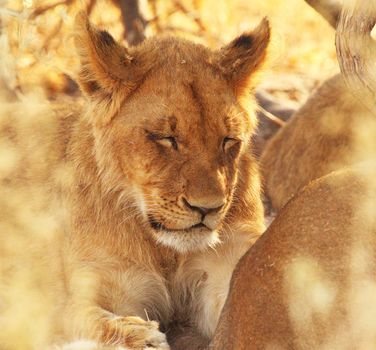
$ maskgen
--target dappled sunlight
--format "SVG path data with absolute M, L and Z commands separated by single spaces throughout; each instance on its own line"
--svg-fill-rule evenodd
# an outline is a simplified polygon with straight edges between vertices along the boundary
M 51 346 L 51 334 L 61 335 L 62 330 L 54 328 L 60 319 L 65 305 L 64 298 L 74 293 L 82 300 L 96 299 L 100 283 L 89 270 L 83 269 L 72 276 L 72 290 L 68 290 L 64 276 L 66 266 L 61 266 L 60 245 L 67 226 L 63 219 L 67 206 L 60 199 L 60 191 L 71 187 L 74 182 L 74 171 L 60 159 L 67 141 L 54 145 L 53 136 L 60 132 L 56 116 L 61 109 L 72 110 L 83 103 L 76 81 L 79 63 L 74 46 L 72 29 L 74 16 L 82 8 L 88 10 L 94 23 L 101 28 L 108 29 L 116 40 L 125 43 L 121 12 L 115 3 L 102 0 L 76 1 L 9 0 L 2 2 L 0 9 L 0 344 L 1 350 L 129 350 L 120 346 L 100 346 L 94 342 L 83 339 L 70 339 L 70 344 Z M 268 66 L 262 74 L 262 88 L 280 100 L 299 107 L 318 84 L 339 71 L 334 44 L 334 30 L 302 0 L 226 1 L 204 0 L 180 1 L 148 0 L 140 3 L 147 22 L 146 35 L 165 34 L 178 35 L 217 49 L 242 32 L 254 28 L 265 15 L 271 19 L 272 41 L 268 59 Z M 358 350 L 373 350 L 376 343 L 376 280 L 375 276 L 376 178 L 370 176 L 363 181 L 367 184 L 367 195 L 363 201 L 355 203 L 353 208 L 354 224 L 347 228 L 353 238 L 349 251 L 341 252 L 346 255 L 346 283 L 339 284 L 314 256 L 296 255 L 284 269 L 283 282 L 283 293 L 291 326 L 296 337 L 296 349 L 338 350 L 353 349 L 355 343 Z M 335 110 L 330 112 L 317 124 L 322 134 L 331 137 L 351 128 L 351 152 L 345 158 L 358 169 L 364 169 L 364 174 L 375 174 L 365 169 L 372 167 L 366 160 L 376 159 L 376 118 L 362 110 L 355 122 L 339 121 Z M 90 327 L 79 317 L 71 317 L 69 328 Z M 46 184 L 59 183 L 60 190 L 51 191 Z M 278 343 L 271 343 L 267 349 L 282 350 Z M 334 260 L 336 252 L 327 247 Z M 338 304 L 345 305 L 338 311 Z

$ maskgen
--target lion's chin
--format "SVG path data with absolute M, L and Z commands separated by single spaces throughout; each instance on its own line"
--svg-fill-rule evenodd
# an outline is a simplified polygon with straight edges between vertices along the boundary
M 159 230 L 155 233 L 155 237 L 158 243 L 169 247 L 181 253 L 187 253 L 191 252 L 200 251 L 209 248 L 213 248 L 220 243 L 218 232 L 215 230 L 212 231 L 208 230 L 196 230 L 194 229 L 189 231 L 177 232 L 165 230 Z

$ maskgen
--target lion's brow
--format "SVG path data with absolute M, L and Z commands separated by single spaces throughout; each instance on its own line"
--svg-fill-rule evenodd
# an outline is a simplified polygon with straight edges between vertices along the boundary
M 167 127 L 168 128 L 170 129 L 168 131 L 175 132 L 177 128 L 177 120 L 176 116 L 172 114 L 173 115 L 165 115 L 156 117 L 152 123 L 152 127 L 156 130 L 158 130 L 161 132 L 167 132 Z
M 193 99 L 196 103 L 197 107 L 198 106 L 200 118 L 201 122 L 204 123 L 205 117 L 205 109 L 203 101 L 203 99 L 198 92 L 198 90 L 194 83 L 192 81 L 189 85 L 189 88 Z

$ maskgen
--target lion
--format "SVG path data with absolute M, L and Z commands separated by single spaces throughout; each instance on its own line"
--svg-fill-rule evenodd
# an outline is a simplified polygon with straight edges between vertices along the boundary
M 376 230 L 375 210 L 376 206 L 376 162 L 368 161 L 340 169 L 311 182 L 293 197 L 281 210 L 269 228 L 240 260 L 233 274 L 230 290 L 213 339 L 208 349 L 212 350 L 283 349 L 344 349 L 373 348 L 375 343 L 375 311 Z
M 80 68 L 77 80 L 85 98 L 85 102 L 71 101 L 54 108 L 53 127 L 41 130 L 33 123 L 33 132 L 39 133 L 48 150 L 48 155 L 41 153 L 38 162 L 22 162 L 20 178 L 13 173 L 1 183 L 9 186 L 19 181 L 27 188 L 25 180 L 46 188 L 50 204 L 61 213 L 58 256 L 61 261 L 61 270 L 56 274 L 63 292 L 56 297 L 56 339 L 63 342 L 85 339 L 107 345 L 123 346 L 128 349 L 170 349 L 165 333 L 175 324 L 186 324 L 206 344 L 212 336 L 228 290 L 231 273 L 238 260 L 264 229 L 258 168 L 252 153 L 251 138 L 256 126 L 255 103 L 251 95 L 257 74 L 266 59 L 271 27 L 265 18 L 254 30 L 243 34 L 216 51 L 180 38 L 166 37 L 152 37 L 138 46 L 127 48 L 116 42 L 108 32 L 95 28 L 84 13 L 78 13 L 75 22 L 75 42 L 80 61 Z M 25 160 L 44 145 L 24 133 L 19 142 L 29 142 Z M 12 126 L 2 130 L 12 142 L 15 138 Z
M 279 210 L 301 189 L 311 181 L 335 171 L 359 162 L 374 159 L 376 154 L 373 134 L 376 128 L 374 114 L 359 100 L 355 96 L 346 84 L 343 75 L 339 74 L 324 82 L 308 100 L 278 132 L 267 144 L 261 156 L 260 163 L 266 195 L 268 196 L 274 209 Z

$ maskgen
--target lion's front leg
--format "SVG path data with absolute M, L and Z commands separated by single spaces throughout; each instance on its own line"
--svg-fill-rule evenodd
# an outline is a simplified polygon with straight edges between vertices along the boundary
M 66 338 L 71 340 L 84 339 L 90 339 L 101 344 L 111 346 L 123 346 L 127 349 L 132 350 L 169 350 L 165 334 L 159 331 L 159 323 L 155 321 L 147 321 L 137 316 L 120 316 L 103 309 L 97 305 L 89 308 L 76 302 L 74 309 L 70 307 L 70 312 L 65 315 L 65 327 Z
M 189 324 L 197 330 L 197 334 L 201 335 L 209 341 L 212 337 L 216 328 L 220 315 L 228 294 L 232 273 L 237 263 L 241 257 L 253 243 L 247 234 L 239 235 L 239 236 L 225 243 L 214 251 L 200 253 L 186 260 L 180 268 L 176 279 L 178 283 L 182 284 L 186 290 L 185 295 L 191 296 L 190 300 L 185 303 L 188 306 Z
M 99 275 L 98 269 L 81 269 L 74 271 L 70 279 L 70 295 L 64 311 L 64 335 L 65 340 L 73 341 L 79 339 L 89 339 L 104 345 L 114 345 L 123 346 L 128 350 L 169 350 L 165 334 L 159 331 L 159 323 L 154 320 L 164 321 L 167 316 L 162 314 L 165 309 L 168 315 L 168 298 L 165 294 L 163 284 L 151 273 L 134 266 L 119 270 L 114 269 L 109 273 Z
M 168 334 L 169 344 L 173 350 L 201 350 L 206 348 L 210 341 L 213 335 L 223 306 L 225 302 L 229 287 L 232 270 L 226 262 L 224 263 L 212 256 L 196 257 L 192 260 L 187 261 L 178 273 L 176 283 L 181 284 L 183 288 L 177 287 L 176 290 L 183 293 L 184 297 L 177 301 L 176 319 L 174 324 L 170 325 L 170 329 Z M 183 315 L 183 320 L 178 316 Z

